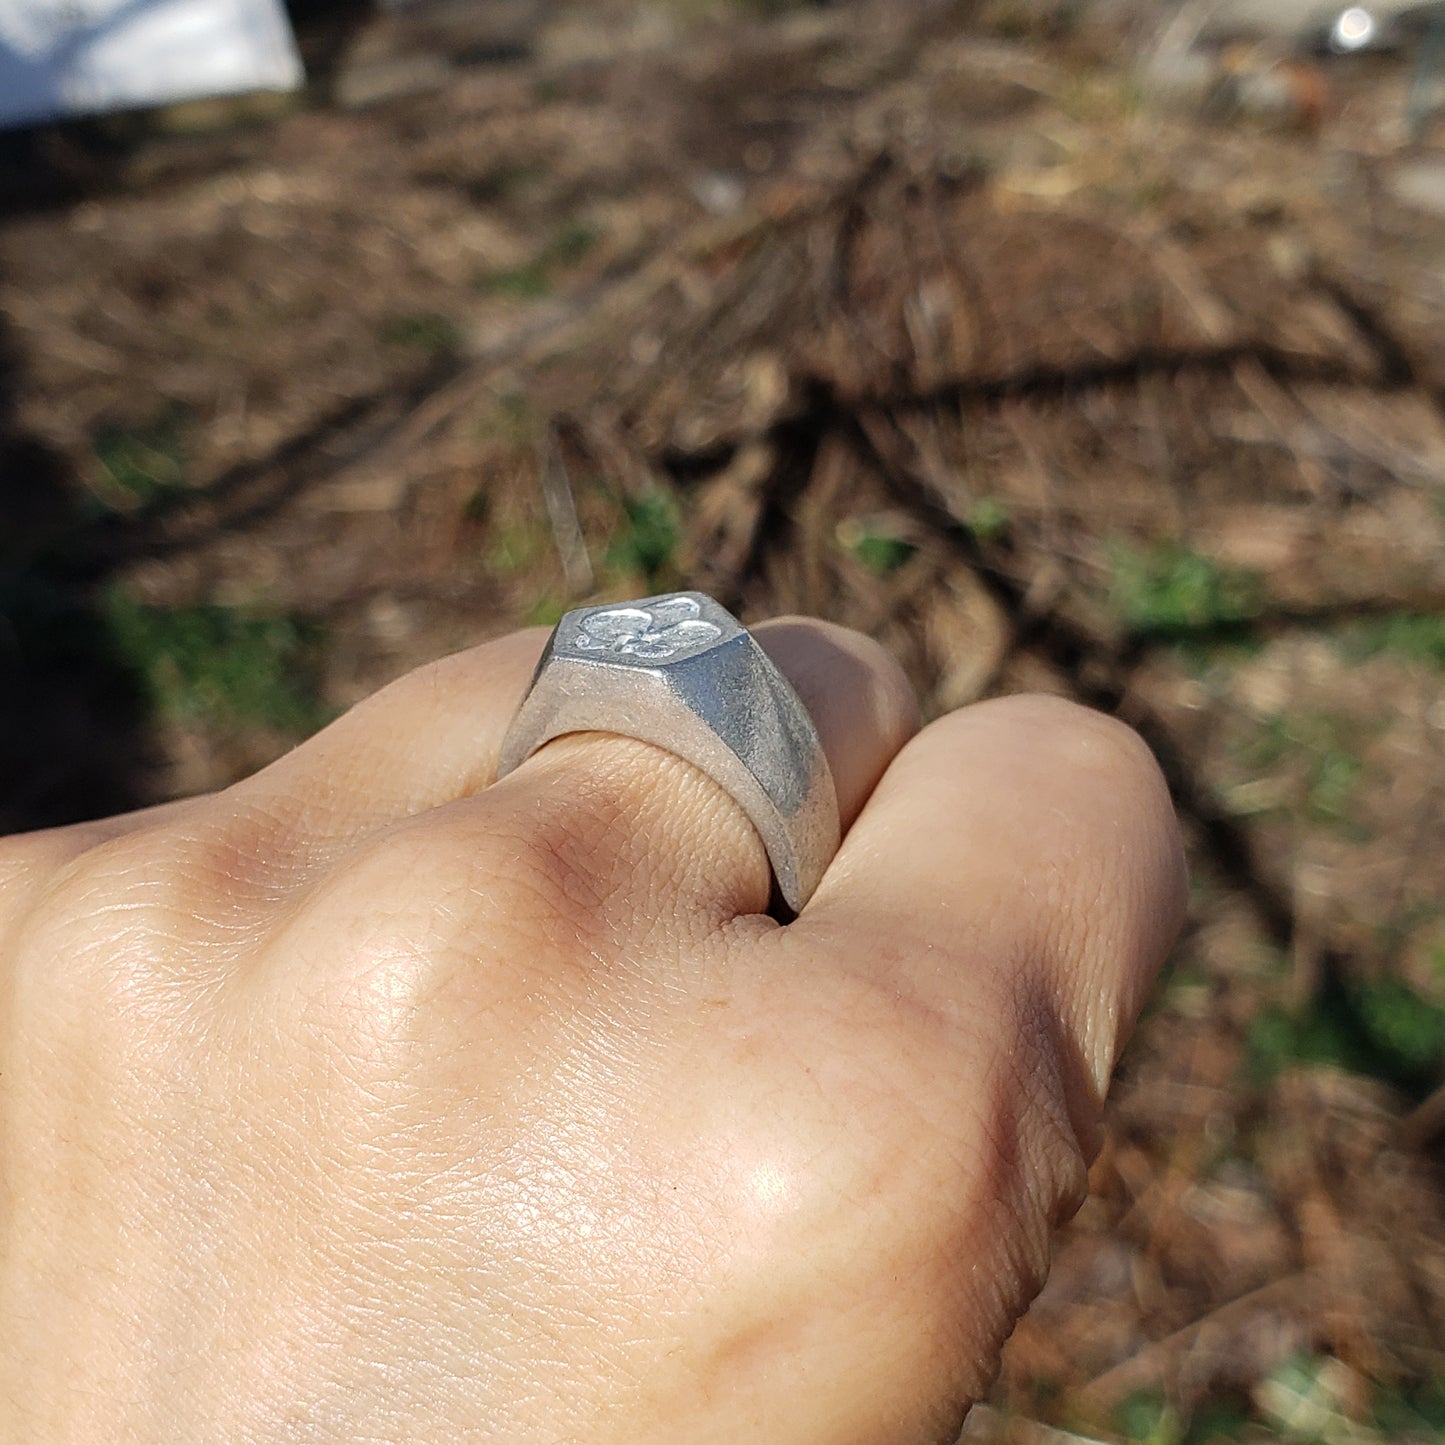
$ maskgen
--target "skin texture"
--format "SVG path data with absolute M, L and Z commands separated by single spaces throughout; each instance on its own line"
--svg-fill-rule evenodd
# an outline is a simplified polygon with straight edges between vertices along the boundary
M 867 638 L 796 619 L 757 632 L 818 719 L 849 832 L 815 899 L 785 928 L 764 916 L 770 874 L 760 842 L 734 803 L 682 760 L 632 740 L 589 734 L 559 739 L 499 784 L 491 780 L 497 747 L 544 639 L 521 633 L 410 674 L 259 775 L 221 793 L 133 816 L 0 842 L 0 1416 L 3 1438 L 39 1442 L 267 1441 L 736 1442 L 947 1442 L 996 1367 L 1001 1342 L 1044 1276 L 1050 1230 L 1079 1204 L 1098 1112 L 1116 1056 L 1181 919 L 1185 876 L 1168 796 L 1147 750 L 1120 724 L 1049 698 L 992 701 L 918 728 L 901 673 Z

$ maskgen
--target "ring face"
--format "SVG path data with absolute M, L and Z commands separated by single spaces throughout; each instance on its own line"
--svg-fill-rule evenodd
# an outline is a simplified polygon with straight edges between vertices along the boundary
M 640 605 L 603 608 L 585 612 L 577 623 L 572 646 L 586 653 L 600 652 L 655 661 L 669 661 L 705 648 L 723 636 L 723 628 L 713 621 L 702 619 L 700 602 L 683 594 L 648 600 Z
M 783 901 L 796 913 L 813 893 L 840 840 L 834 785 L 813 723 L 797 694 L 744 627 L 713 599 L 699 592 L 682 592 L 569 612 L 560 620 L 542 655 L 531 686 L 503 742 L 496 776 L 503 777 L 548 741 L 569 732 L 602 731 L 636 738 L 662 747 L 699 767 L 739 803 L 763 839 Z

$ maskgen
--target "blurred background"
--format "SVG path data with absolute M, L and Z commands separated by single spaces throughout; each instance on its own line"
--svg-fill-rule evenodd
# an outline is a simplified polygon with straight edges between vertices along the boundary
M 1142 731 L 1167 771 L 1189 836 L 1195 876 L 1190 926 L 1121 1072 L 1092 1189 L 970 1435 L 1023 1442 L 1445 1439 L 1445 6 L 1121 0 L 416 0 L 293 0 L 304 87 L 47 124 L 0 135 L 0 828 L 41 827 L 223 785 L 267 761 L 386 680 L 427 659 L 588 600 L 697 585 L 746 617 L 805 610 L 872 632 L 903 658 L 931 715 L 1000 691 L 1043 688 L 1116 713 Z

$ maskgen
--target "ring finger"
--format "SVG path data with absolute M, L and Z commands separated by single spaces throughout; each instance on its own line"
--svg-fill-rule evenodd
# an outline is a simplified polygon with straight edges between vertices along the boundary
M 408 872 L 422 866 L 438 888 L 487 892 L 492 882 L 499 897 L 535 892 L 587 934 L 599 929 L 612 938 L 648 932 L 687 913 L 694 925 L 762 911 L 767 902 L 771 869 L 762 841 L 739 804 L 700 769 L 665 749 L 610 733 L 582 732 L 561 737 L 544 747 L 504 779 L 471 796 L 457 796 L 456 781 L 478 767 L 473 757 L 446 757 L 434 747 L 410 767 L 422 777 L 389 784 L 411 803 L 421 790 L 433 801 L 426 813 L 367 828 L 373 840 L 362 852 L 376 861 L 378 880 L 386 879 L 397 851 L 416 847 Z M 761 625 L 754 635 L 799 695 L 814 721 L 834 779 L 844 829 L 852 821 L 891 759 L 917 728 L 916 703 L 898 665 L 872 640 L 834 625 L 803 619 L 787 619 Z M 488 770 L 494 766 L 496 742 L 517 701 L 517 688 L 479 702 L 495 714 Z M 386 733 L 402 758 L 422 752 L 422 738 L 408 738 L 408 719 L 386 718 Z M 428 712 L 456 710 L 462 701 L 433 696 Z M 310 780 L 317 796 L 326 796 L 324 779 Z

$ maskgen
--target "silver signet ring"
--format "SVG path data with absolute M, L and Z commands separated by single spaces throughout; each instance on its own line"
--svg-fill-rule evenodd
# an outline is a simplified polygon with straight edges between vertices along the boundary
M 812 895 L 840 843 L 840 826 L 834 783 L 815 728 L 800 698 L 748 631 L 715 600 L 699 592 L 677 592 L 631 602 L 573 610 L 563 616 L 544 649 L 530 687 L 503 742 L 496 776 L 503 777 L 550 740 L 567 733 L 597 731 L 627 736 L 656 745 L 694 764 L 736 800 L 762 837 L 782 901 L 796 914 Z

